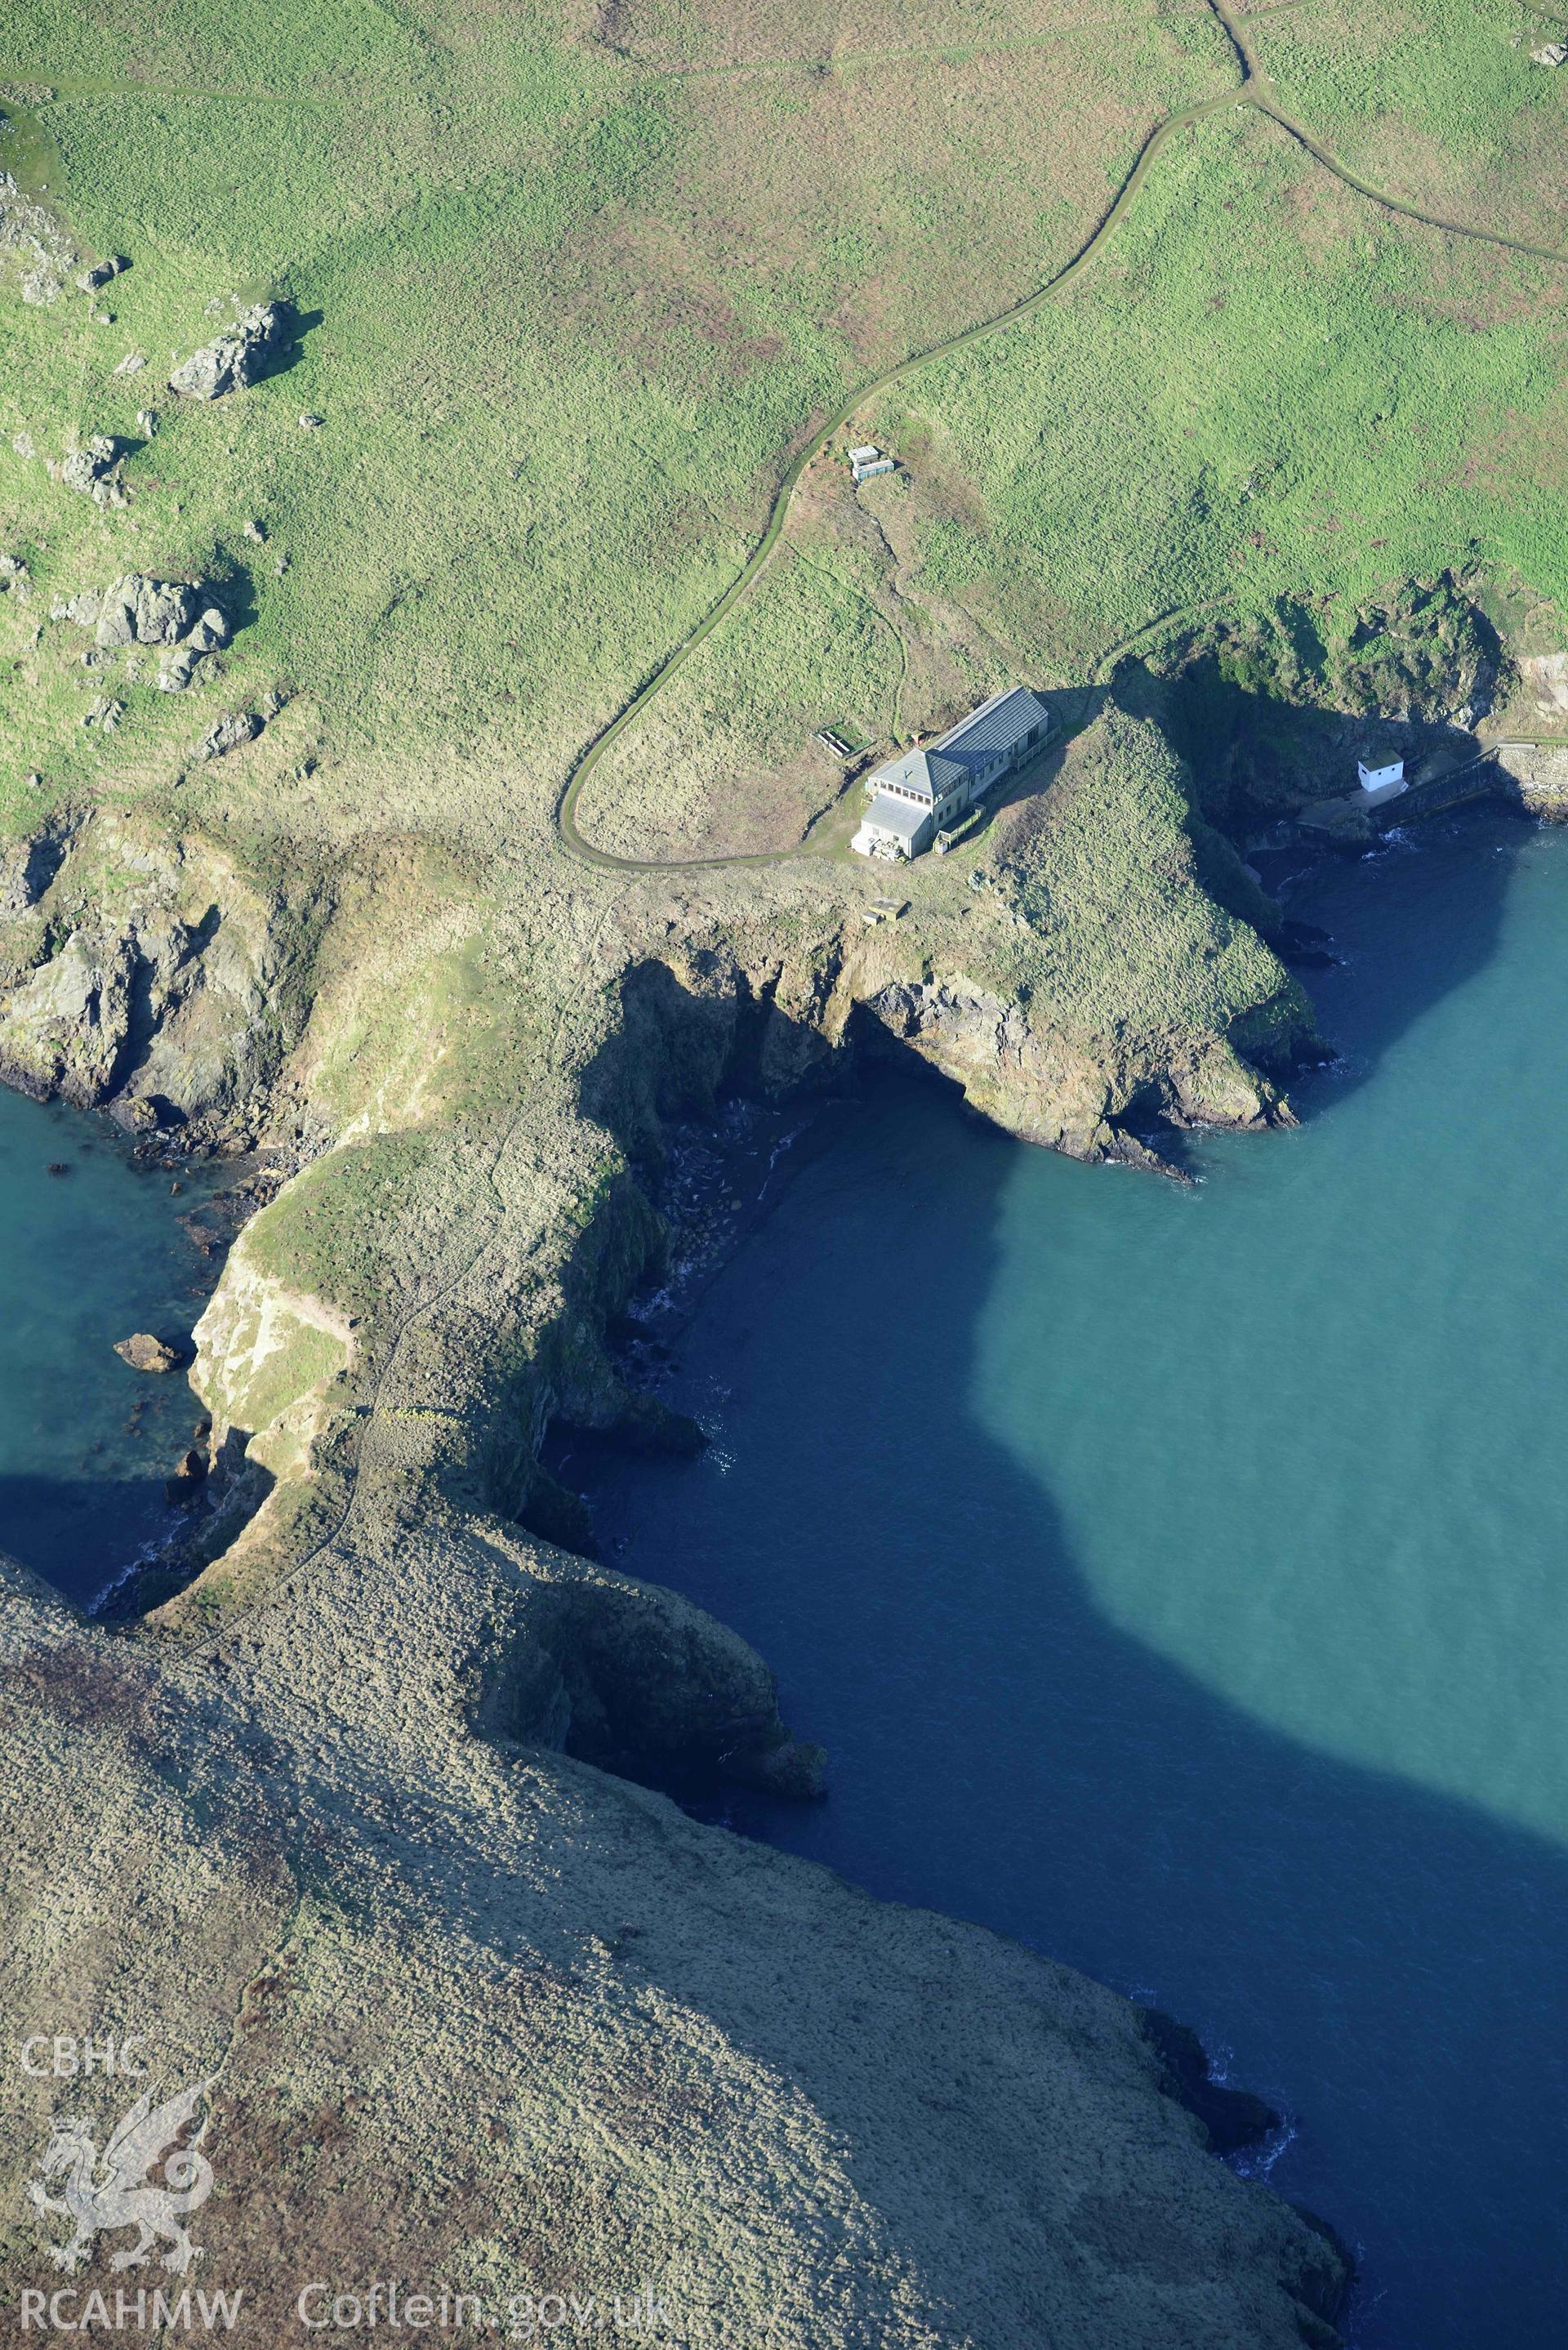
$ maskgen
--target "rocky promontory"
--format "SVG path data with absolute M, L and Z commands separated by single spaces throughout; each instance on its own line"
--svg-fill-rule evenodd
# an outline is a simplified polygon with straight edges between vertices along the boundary
M 205 2146 L 225 2181 L 202 2282 L 243 2288 L 275 2334 L 311 2276 L 369 2280 L 396 2266 L 476 2292 L 654 2290 L 676 2343 L 989 2344 L 1331 2345 L 1346 2268 L 1322 2232 L 1216 2161 L 1169 2043 L 1130 2002 L 983 1931 L 870 1899 L 815 1867 L 692 1822 L 653 1788 L 689 1776 L 812 1795 L 824 1758 L 783 1721 L 766 1665 L 701 1610 L 524 1531 L 551 1420 L 649 1436 L 605 1341 L 607 1324 L 664 1247 L 649 1195 L 667 1127 L 738 1087 L 774 1096 L 849 1082 L 867 1055 L 916 1052 L 1005 1125 L 1090 1157 L 1124 1155 L 1149 1118 L 1268 1122 L 1313 1028 L 1305 999 L 1251 926 L 1208 886 L 1216 860 L 1158 729 L 1113 711 L 1068 750 L 1047 801 L 1001 822 L 981 868 L 917 871 L 897 918 L 867 919 L 873 876 L 801 861 L 770 876 L 520 889 L 374 840 L 263 866 L 196 826 L 100 814 L 44 831 L 11 857 L 0 927 L 0 1055 L 28 1087 L 108 1107 L 157 1149 L 252 1148 L 286 1181 L 243 1230 L 195 1336 L 211 1441 L 179 1481 L 184 1536 L 119 1631 L 88 1627 L 20 1574 L 6 1575 L 8 2015 L 164 2018 L 159 2054 L 172 2080 L 212 2079 Z M 1135 820 L 1158 853 L 1113 877 L 1120 929 L 1080 910 L 1074 873 Z M 15 2175 L 33 2158 L 47 2091 L 17 2075 L 5 2093 Z M 112 1886 L 71 1825 L 105 1783 L 116 1788 Z

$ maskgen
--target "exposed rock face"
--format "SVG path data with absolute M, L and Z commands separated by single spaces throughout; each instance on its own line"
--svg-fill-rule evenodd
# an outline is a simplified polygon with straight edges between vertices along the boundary
M 226 714 L 214 723 L 195 745 L 193 755 L 199 760 L 205 761 L 223 756 L 256 737 L 263 731 L 263 721 L 256 712 L 240 712 Z
M 1525 658 L 1519 664 L 1522 681 L 1531 692 L 1536 712 L 1543 721 L 1559 725 L 1568 713 L 1568 654 L 1559 653 Z
M 61 483 L 79 494 L 90 495 L 98 504 L 123 503 L 123 494 L 117 479 L 117 443 L 110 436 L 92 435 L 83 445 L 67 452 L 58 468 Z
M 5 856 L 0 881 L 0 1073 L 22 1089 L 91 1106 L 134 1098 L 158 1102 L 174 1122 L 193 1121 L 205 1132 L 245 1132 L 245 1106 L 258 1082 L 275 1072 L 298 1009 L 290 997 L 290 959 L 304 950 L 310 922 L 241 883 L 224 859 L 201 844 L 151 849 L 102 817 L 74 831 L 55 826 Z M 93 858 L 114 859 L 131 883 L 111 915 L 98 897 Z
M 250 309 L 229 329 L 179 365 L 169 378 L 169 389 L 185 398 L 209 401 L 252 383 L 259 373 L 266 357 L 282 338 L 285 322 L 284 306 L 268 303 Z
M 193 627 L 200 606 L 200 590 L 185 583 L 168 583 L 132 574 L 118 578 L 102 596 L 96 622 L 95 639 L 101 650 L 115 650 L 134 642 L 162 645 L 174 642 Z
M 64 289 L 67 274 L 77 259 L 76 251 L 49 209 L 22 195 L 12 174 L 0 170 L 0 255 L 15 255 L 21 264 L 20 289 L 23 300 L 36 307 L 54 303 Z
M 825 1870 L 690 1820 L 669 1803 L 536 1743 L 563 1710 L 556 1578 L 576 1574 L 489 1523 L 432 1523 L 382 1559 L 369 1526 L 251 1610 L 233 1638 L 172 1649 L 86 1630 L 20 1573 L 0 1572 L 4 1940 L 0 2000 L 8 2043 L 36 2033 L 143 2030 L 150 2087 L 212 2081 L 202 2146 L 221 2189 L 192 2223 L 203 2290 L 244 2292 L 244 2331 L 282 2343 L 310 2279 L 351 2292 L 389 2275 L 485 2295 L 653 2292 L 665 2314 L 649 2337 L 693 2350 L 769 2341 L 818 2350 L 1014 2350 L 1022 2341 L 1105 2350 L 1327 2350 L 1345 2272 L 1338 2253 L 1272 2194 L 1217 2165 L 1132 2004 L 1013 1944 L 940 1917 L 874 1901 Z M 0 2259 L 9 2289 L 53 2282 L 47 2228 L 26 2199 L 59 2087 L 12 2065 L 0 2077 Z M 627 1586 L 645 1677 L 670 1713 L 724 1697 L 703 1680 L 719 1633 L 679 1632 L 670 1663 L 659 1596 Z M 73 2083 L 99 2141 L 127 2105 L 122 2082 Z M 107 2234 L 72 2283 L 113 2290 Z
M 134 1369 L 164 1375 L 177 1368 L 182 1358 L 177 1349 L 151 1334 L 137 1333 L 116 1344 L 114 1351 Z

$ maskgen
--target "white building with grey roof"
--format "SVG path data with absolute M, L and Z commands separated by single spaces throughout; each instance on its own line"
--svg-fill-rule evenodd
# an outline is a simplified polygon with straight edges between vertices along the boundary
M 911 858 L 921 854 L 939 832 L 950 827 L 1035 753 L 1049 733 L 1050 712 L 1043 699 L 1027 688 L 1014 687 L 997 693 L 930 745 L 919 743 L 875 769 L 867 779 L 867 808 L 851 845 L 858 854 L 882 858 Z

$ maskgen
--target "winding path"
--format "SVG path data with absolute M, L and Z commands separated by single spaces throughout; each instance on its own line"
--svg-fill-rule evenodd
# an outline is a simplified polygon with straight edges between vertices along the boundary
M 576 817 L 583 790 L 604 754 L 649 708 L 701 645 L 749 593 L 770 559 L 787 523 L 794 494 L 808 466 L 868 401 L 929 365 L 996 335 L 1065 294 L 1101 253 L 1124 222 L 1161 150 L 1179 132 L 1210 116 L 1248 105 L 1273 122 L 1351 190 L 1383 210 L 1427 227 L 1548 262 L 1568 265 L 1568 253 L 1425 212 L 1365 182 L 1280 106 L 1272 81 L 1251 53 L 1241 16 L 1228 0 L 1207 0 L 1234 52 L 1241 72 L 1240 84 L 1230 91 L 1169 115 L 1149 134 L 1108 211 L 1081 249 L 1036 291 L 996 316 L 915 354 L 861 387 L 815 432 L 784 473 L 761 538 L 738 575 L 691 631 L 640 684 L 612 720 L 589 742 L 568 774 L 556 804 L 556 825 L 562 843 L 573 856 L 600 869 L 628 873 L 652 873 L 767 866 L 799 857 L 802 846 L 748 854 L 676 858 L 636 858 L 597 847 L 582 835 Z

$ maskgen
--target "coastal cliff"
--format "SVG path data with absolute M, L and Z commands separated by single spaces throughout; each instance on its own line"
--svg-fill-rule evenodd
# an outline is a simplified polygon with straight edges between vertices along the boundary
M 13 1577 L 8 1673 L 21 1730 L 9 1769 L 16 2013 L 142 2012 L 178 1944 L 183 1995 L 168 2061 L 211 2073 L 233 2212 L 210 2269 L 280 2313 L 299 2271 L 374 2262 L 391 2179 L 401 2241 L 446 2278 L 653 2282 L 675 2310 L 675 2340 L 992 2342 L 1062 2333 L 1121 2349 L 1168 2342 L 1174 2313 L 1214 2344 L 1332 2343 L 1342 2255 L 1272 2195 L 1216 2165 L 1168 2053 L 1128 2002 L 981 1932 L 872 1901 L 808 1866 L 699 1826 L 635 1781 L 691 1774 L 810 1796 L 825 1758 L 789 1734 L 765 1664 L 702 1612 L 524 1530 L 550 1523 L 539 1441 L 556 1418 L 679 1448 L 688 1430 L 622 1385 L 605 1329 L 664 1248 L 650 1199 L 670 1117 L 701 1115 L 733 1087 L 775 1096 L 847 1082 L 866 1053 L 913 1049 L 1010 1129 L 1092 1157 L 1131 1153 L 1140 1117 L 1261 1125 L 1285 1113 L 1280 1076 L 1314 1043 L 1310 1009 L 1256 932 L 1207 892 L 1183 774 L 1151 726 L 1112 711 L 1064 757 L 1046 822 L 1004 822 L 975 887 L 951 868 L 915 872 L 898 919 L 867 921 L 868 876 L 799 862 L 758 889 L 642 882 L 545 901 L 385 845 L 265 879 L 201 836 L 99 821 L 19 851 L 1 947 L 0 1050 L 28 1087 L 107 1107 L 155 1154 L 244 1146 L 282 1185 L 243 1231 L 197 1332 L 196 1385 L 213 1417 L 212 1467 L 193 1539 L 140 1594 L 151 1613 L 110 1638 Z M 71 1807 L 108 1773 L 147 1902 L 80 1930 Z M 1154 845 L 1126 863 L 1122 943 L 1091 942 L 1073 910 L 1074 864 L 1136 821 Z M 15 2092 L 7 2137 L 21 2162 L 36 2114 Z M 296 2214 L 280 2243 L 264 2219 L 282 2189 Z
M 5 2012 L 22 2030 L 146 2031 L 165 2081 L 212 2081 L 203 2147 L 222 2184 L 199 2229 L 205 2291 L 239 2291 L 260 2338 L 291 2339 L 298 2294 L 314 2279 L 360 2295 L 392 2272 L 412 2292 L 462 2291 L 504 2312 L 517 2295 L 654 2293 L 670 2343 L 983 2345 L 1063 2339 L 1157 2350 L 1183 2336 L 1244 2350 L 1332 2344 L 1342 2256 L 1274 2196 L 1213 2160 L 1205 2126 L 1179 2100 L 1169 2038 L 1126 2001 L 988 1932 L 867 1898 L 823 1869 L 690 1821 L 667 1801 L 534 1742 L 559 1696 L 550 1659 L 551 1569 L 497 1523 L 434 1517 L 392 1557 L 363 1540 L 340 1542 L 199 1647 L 174 1651 L 85 1628 L 20 1574 L 0 1574 L 0 1669 L 7 1703 Z M 12 2070 L 4 2084 L 6 2196 L 0 2262 L 30 2277 L 38 2251 L 19 2189 L 47 2134 L 55 2084 Z

